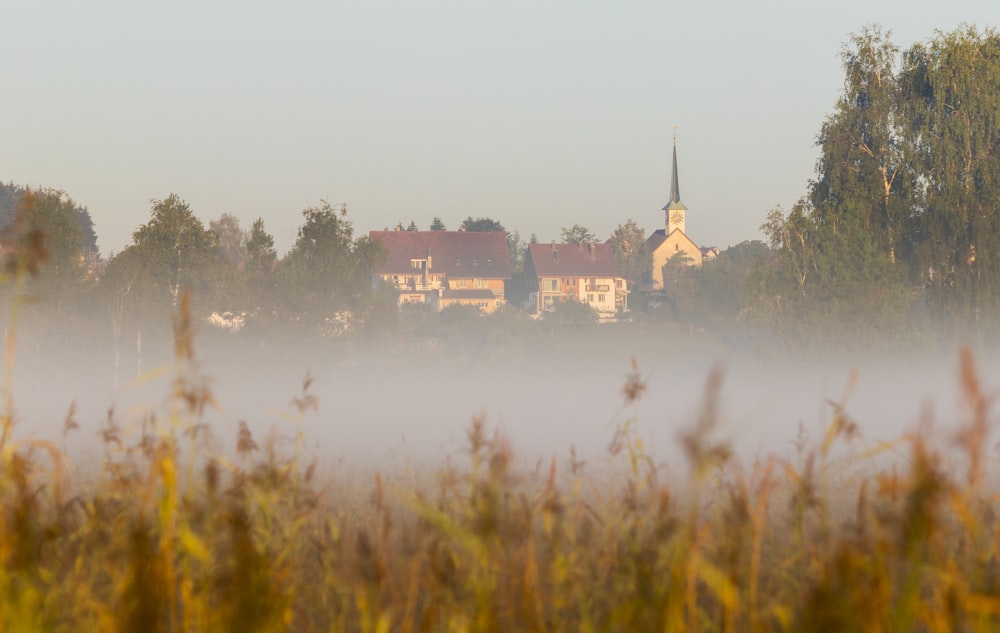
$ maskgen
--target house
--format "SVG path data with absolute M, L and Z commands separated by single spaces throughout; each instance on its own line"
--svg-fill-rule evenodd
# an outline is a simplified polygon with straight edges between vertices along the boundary
M 701 266 L 704 261 L 713 259 L 720 253 L 717 247 L 700 247 L 685 233 L 687 207 L 680 201 L 677 164 L 676 135 L 673 150 L 670 200 L 662 210 L 665 214 L 665 228 L 654 231 L 647 240 L 647 246 L 653 258 L 652 284 L 653 290 L 661 290 L 663 286 L 663 268 L 673 257 L 681 257 L 687 265 Z
M 556 244 L 530 244 L 525 268 L 529 286 L 529 307 L 539 313 L 553 309 L 557 303 L 572 299 L 588 304 L 594 308 L 604 317 L 612 316 L 618 312 L 627 310 L 628 289 L 626 280 L 618 274 L 617 265 L 610 243 Z
M 486 312 L 491 312 L 504 303 L 505 282 L 512 277 L 505 232 L 427 231 L 396 231 L 370 231 L 369 238 L 380 241 L 386 253 L 386 263 L 376 272 L 378 277 L 390 284 L 398 290 L 400 304 L 421 303 L 430 305 L 439 310 L 450 305 L 474 305 Z

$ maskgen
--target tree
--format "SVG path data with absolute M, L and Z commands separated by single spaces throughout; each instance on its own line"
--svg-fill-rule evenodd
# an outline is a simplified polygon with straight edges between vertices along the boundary
M 419 231 L 419 229 L 415 222 L 411 220 L 411 222 L 407 228 L 406 230 L 411 232 L 415 232 Z
M 578 224 L 574 224 L 571 228 L 561 228 L 561 237 L 562 243 L 569 244 L 576 244 L 592 242 L 596 241 L 596 236 L 588 229 Z
M 1000 35 L 991 30 L 980 32 L 973 27 L 964 27 L 950 33 L 940 33 L 929 42 L 915 45 L 905 55 L 901 77 L 908 99 L 904 130 L 918 162 L 920 191 L 924 197 L 914 209 L 913 224 L 916 269 L 929 290 L 929 301 L 940 318 L 958 319 L 979 329 L 1000 307 L 1000 218 L 996 212 L 1000 191 L 1000 126 L 1000 90 Z M 991 327 L 1000 325 L 994 316 Z
M 631 284 L 641 286 L 649 282 L 651 277 L 653 262 L 652 254 L 648 248 L 644 232 L 633 219 L 629 218 L 626 223 L 619 225 L 612 234 L 609 240 L 615 256 L 619 274 L 628 279 Z
M 907 257 L 907 219 L 913 206 L 915 174 L 901 126 L 903 108 L 896 70 L 899 49 L 887 33 L 874 25 L 852 36 L 841 52 L 845 78 L 843 90 L 835 105 L 834 113 L 823 123 L 818 139 L 820 150 L 816 179 L 810 183 L 807 197 L 793 208 L 788 220 L 792 225 L 779 230 L 785 254 L 792 258 L 797 254 L 788 240 L 798 239 L 800 251 L 806 241 L 813 246 L 810 256 L 814 291 L 837 294 L 843 300 L 864 295 L 873 286 L 906 284 L 906 266 L 897 266 L 897 261 Z M 807 271 L 804 260 L 800 259 L 794 265 L 800 291 L 806 292 Z
M 431 231 L 443 231 L 447 229 L 440 217 L 435 216 L 432 221 L 431 225 L 429 227 Z
M 852 331 L 860 327 L 869 328 L 873 323 L 872 299 L 877 297 L 880 305 L 893 307 L 885 313 L 907 314 L 911 246 L 910 217 L 918 199 L 919 175 L 915 170 L 909 141 L 904 133 L 904 100 L 897 76 L 899 50 L 887 33 L 872 25 L 852 36 L 841 52 L 845 78 L 843 89 L 835 104 L 833 113 L 823 122 L 817 142 L 820 152 L 815 179 L 809 183 L 807 194 L 786 214 L 780 208 L 770 211 L 762 228 L 779 265 L 768 270 L 769 277 L 761 287 L 772 296 L 766 302 L 778 310 L 793 310 L 803 320 L 828 330 Z
M 474 219 L 470 215 L 461 225 L 462 229 L 467 231 L 474 232 L 506 231 L 503 225 L 499 222 L 490 218 L 481 217 Z
M 294 319 L 302 320 L 311 327 L 321 326 L 338 312 L 347 310 L 363 313 L 372 306 L 372 274 L 385 255 L 379 242 L 371 240 L 366 236 L 354 241 L 352 224 L 347 218 L 346 206 L 334 207 L 324 200 L 320 206 L 303 210 L 304 224 L 299 228 L 297 239 L 292 249 L 282 262 L 282 285 L 289 294 L 285 307 L 286 314 Z
M 186 288 L 203 295 L 208 293 L 221 260 L 219 255 L 217 235 L 206 228 L 179 196 L 172 194 L 165 199 L 152 201 L 151 219 L 134 232 L 132 244 L 109 263 L 108 269 L 113 277 L 121 266 L 127 269 L 121 273 L 123 277 L 132 277 L 136 274 L 149 289 L 157 311 L 164 312 L 167 306 L 175 307 L 182 289 Z
M 276 261 L 276 254 L 273 237 L 266 232 L 263 219 L 258 217 L 253 224 L 246 240 L 245 249 L 246 254 L 245 267 L 246 272 L 272 272 Z
M 808 201 L 800 200 L 786 215 L 782 207 L 777 207 L 768 212 L 766 220 L 761 229 L 768 241 L 770 248 L 776 253 L 782 265 L 780 271 L 792 279 L 799 294 L 806 294 L 806 283 L 815 267 L 814 256 L 812 218 L 808 211 Z
M 89 260 L 97 257 L 97 238 L 94 228 L 94 223 L 86 207 L 76 204 L 66 193 L 56 189 L 42 188 L 34 194 L 39 195 L 50 193 L 58 195 L 71 205 L 71 212 L 78 228 L 80 240 L 80 248 L 85 259 Z M 6 227 L 13 221 L 17 207 L 23 200 L 28 191 L 28 188 L 10 183 L 0 183 L 0 227 Z
M 247 232 L 241 229 L 239 219 L 229 213 L 225 213 L 216 220 L 210 221 L 209 226 L 210 230 L 216 234 L 220 253 L 224 258 L 235 267 L 242 268 L 247 256 L 247 243 L 248 237 Z
M 37 232 L 42 238 L 42 243 L 47 255 L 45 263 L 41 271 L 42 275 L 58 282 L 74 283 L 79 281 L 82 274 L 83 239 L 76 213 L 76 205 L 64 192 L 48 189 L 35 194 L 28 221 L 28 232 Z
M 29 296 L 36 300 L 30 304 L 30 317 L 19 326 L 19 334 L 37 336 L 35 348 L 39 349 L 43 343 L 50 342 L 60 346 L 75 338 L 74 326 L 80 323 L 83 282 L 83 254 L 82 241 L 73 201 L 61 191 L 43 190 L 37 193 L 26 189 L 21 195 L 12 219 L 3 229 L 0 240 L 4 257 L 4 271 L 14 277 L 16 283 L 3 289 L 4 299 Z M 8 316 L 8 310 L 3 310 L 2 317 Z
M 699 277 L 702 271 L 698 268 L 691 266 L 691 258 L 681 250 L 666 261 L 662 268 L 663 290 L 673 320 L 682 321 L 690 321 L 695 315 L 694 306 L 695 308 L 698 293 Z

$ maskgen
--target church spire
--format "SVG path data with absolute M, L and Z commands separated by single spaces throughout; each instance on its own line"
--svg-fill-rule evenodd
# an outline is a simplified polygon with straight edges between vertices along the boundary
M 662 210 L 666 213 L 666 229 L 667 235 L 676 229 L 680 229 L 683 233 L 685 226 L 685 214 L 687 207 L 681 202 L 679 192 L 679 184 L 677 163 L 676 132 L 676 126 L 673 138 L 673 147 L 671 180 L 670 199 L 667 204 Z
M 676 134 L 675 132 L 673 147 L 671 186 L 671 192 L 670 203 L 680 203 L 679 186 L 678 177 L 677 162 L 676 139 Z

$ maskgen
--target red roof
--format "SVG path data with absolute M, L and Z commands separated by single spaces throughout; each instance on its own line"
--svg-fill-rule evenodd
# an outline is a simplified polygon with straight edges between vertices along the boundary
M 511 279 L 511 270 L 505 233 L 501 231 L 487 232 L 442 231 L 371 231 L 369 237 L 381 241 L 387 255 L 386 264 L 378 271 L 382 274 L 412 274 L 414 270 L 411 260 L 431 258 L 430 272 L 443 273 L 450 278 L 488 278 Z
M 617 266 L 611 245 L 606 243 L 587 243 L 585 244 L 530 244 L 529 255 L 537 276 L 569 277 L 618 277 Z

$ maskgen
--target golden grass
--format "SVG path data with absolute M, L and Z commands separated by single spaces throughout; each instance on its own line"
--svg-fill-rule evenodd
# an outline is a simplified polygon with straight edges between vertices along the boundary
M 856 429 L 841 406 L 836 406 L 827 436 L 815 447 L 802 445 L 797 459 L 761 458 L 744 467 L 715 436 L 719 373 L 710 374 L 701 415 L 680 439 L 691 465 L 684 483 L 674 485 L 644 451 L 636 429 L 635 406 L 646 385 L 634 364 L 623 389 L 626 414 L 609 448 L 620 467 L 617 478 L 591 476 L 573 456 L 565 463 L 554 460 L 542 475 L 516 470 L 510 446 L 478 417 L 468 427 L 465 465 L 441 470 L 434 485 L 418 488 L 377 475 L 366 494 L 319 480 L 304 454 L 302 437 L 259 444 L 244 424 L 239 427 L 233 459 L 210 450 L 202 418 L 213 397 L 197 370 L 186 311 L 182 307 L 175 326 L 177 362 L 167 414 L 140 420 L 133 438 L 111 414 L 101 432 L 106 456 L 96 479 L 78 484 L 61 448 L 45 441 L 14 442 L 10 414 L 4 418 L 0 462 L 0 631 L 355 631 L 365 633 L 396 631 L 991 631 L 1000 629 L 1000 531 L 986 454 L 992 404 L 980 386 L 971 353 L 963 352 L 960 379 L 969 416 L 956 441 L 962 463 L 951 463 L 956 446 L 935 446 L 920 433 L 899 439 L 906 459 L 886 461 L 875 450 L 849 461 L 832 458 L 836 445 L 852 441 Z M 296 402 L 297 416 L 317 408 L 307 379 Z

